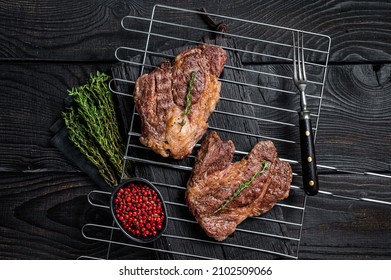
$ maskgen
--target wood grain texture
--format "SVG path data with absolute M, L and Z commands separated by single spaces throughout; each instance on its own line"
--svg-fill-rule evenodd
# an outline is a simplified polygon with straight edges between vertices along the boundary
M 95 188 L 89 179 L 80 174 L 39 172 L 41 173 L 0 173 L 0 238 L 0 259 L 76 259 L 81 256 L 106 257 L 107 249 L 107 243 L 86 240 L 81 234 L 81 228 L 86 223 L 100 222 L 105 221 L 110 224 L 111 219 L 106 211 L 99 210 L 89 205 L 86 199 L 87 193 Z M 299 257 L 303 259 L 391 259 L 390 242 L 391 225 L 388 218 L 391 213 L 388 206 L 336 198 L 322 195 L 308 199 Z M 372 192 L 364 194 L 391 201 L 391 193 L 386 180 L 379 178 L 370 179 L 351 175 L 327 176 L 321 175 L 321 185 L 327 184 L 328 188 L 334 191 L 342 188 L 344 196 L 354 194 L 357 186 L 367 187 L 372 186 Z M 153 257 L 149 251 L 135 250 L 121 246 L 113 246 L 110 258 L 122 259 L 127 258 L 147 259 Z M 105 237 L 102 233 L 100 238 Z
M 327 165 L 353 171 L 370 171 L 377 170 L 383 172 L 391 171 L 390 143 L 391 131 L 389 124 L 391 120 L 391 97 L 388 93 L 391 87 L 390 75 L 391 65 L 385 64 L 375 67 L 371 64 L 345 65 L 329 67 L 319 124 L 317 143 L 318 164 Z M 98 70 L 107 72 L 110 65 L 87 65 L 39 63 L 41 64 L 22 63 L 14 65 L 0 65 L 0 69 L 3 78 L 0 82 L 0 92 L 4 98 L 0 98 L 0 144 L 0 171 L 27 171 L 48 170 L 76 171 L 75 167 L 50 145 L 51 134 L 49 128 L 60 115 L 64 107 L 63 102 L 67 89 L 84 83 L 88 78 L 89 73 Z M 298 131 L 297 127 L 285 128 L 271 124 L 259 123 L 263 134 L 298 141 Z M 297 97 L 293 105 L 287 105 L 285 98 L 278 97 L 274 98 L 264 96 L 267 105 L 280 106 L 294 110 L 298 108 Z M 291 113 L 291 119 L 282 119 L 278 112 L 261 110 L 258 114 L 266 118 L 297 123 L 297 113 Z M 280 149 L 281 156 L 299 160 L 299 144 L 290 145 L 290 150 Z M 222 102 L 217 109 L 230 105 L 226 102 Z M 276 83 L 277 87 L 284 86 Z M 277 68 L 272 64 L 271 68 Z
M 82 227 L 87 223 L 112 224 L 112 217 L 108 210 L 98 210 L 87 202 L 87 194 L 97 188 L 84 174 L 76 173 L 45 172 L 33 173 L 0 173 L 0 259 L 77 259 L 84 256 L 101 258 L 105 258 L 107 253 L 107 243 L 87 239 L 82 236 Z M 127 251 L 126 257 L 130 258 L 143 259 L 149 259 L 154 256 L 150 251 L 142 250 Z M 119 254 L 114 249 L 113 254 Z M 101 238 L 98 232 L 96 237 Z
M 391 213 L 391 206 L 360 201 L 343 199 L 321 194 L 315 197 L 308 197 L 299 258 L 308 259 L 391 259 L 391 225 L 389 217 Z M 391 202 L 390 179 L 353 175 L 334 175 L 321 175 L 320 180 L 321 186 L 341 195 L 352 197 L 370 197 Z
M 67 89 L 84 83 L 90 73 L 99 70 L 108 72 L 115 62 L 114 51 L 117 47 L 130 45 L 141 48 L 145 45 L 145 36 L 131 34 L 121 29 L 120 22 L 124 15 L 150 16 L 155 1 L 100 0 L 56 2 L 45 0 L 31 1 L 0 1 L 0 230 L 0 259 L 74 259 L 84 255 L 105 258 L 108 244 L 85 239 L 81 233 L 81 227 L 88 222 L 103 222 L 111 226 L 111 218 L 107 212 L 93 208 L 86 202 L 86 194 L 97 187 L 58 151 L 50 145 L 49 127 L 60 115 Z M 201 6 L 214 13 L 322 33 L 332 38 L 329 73 L 327 77 L 317 138 L 317 150 L 318 164 L 337 167 L 342 170 L 379 172 L 386 175 L 391 175 L 391 94 L 391 5 L 390 1 L 332 1 L 308 0 L 218 1 L 168 0 L 160 3 L 192 9 Z M 320 185 L 321 189 L 352 198 L 346 199 L 321 194 L 308 198 L 299 257 L 303 259 L 391 259 L 390 206 L 359 201 L 358 197 L 368 197 L 391 202 L 390 178 L 346 174 L 327 169 L 320 169 Z M 114 245 L 109 257 L 119 259 L 133 258 L 144 259 L 157 258 L 147 250 L 130 250 L 126 247 Z M 295 110 L 299 102 L 293 97 L 269 96 L 261 92 L 261 101 Z M 282 138 L 298 139 L 296 127 L 285 129 L 263 123 L 259 127 Z M 257 110 L 256 114 L 294 123 L 298 120 L 295 111 L 288 118 L 272 110 Z M 273 64 L 251 65 L 289 73 L 289 64 L 274 61 Z M 292 84 L 269 79 L 254 81 L 278 87 L 291 88 Z M 297 144 L 282 151 L 282 155 L 298 158 Z M 170 195 L 174 201 L 183 201 L 182 191 L 172 191 Z M 245 44 L 247 50 L 259 50 L 258 44 Z M 189 174 L 181 172 L 175 180 L 184 181 Z M 206 252 L 216 253 L 215 248 L 205 246 Z M 167 19 L 175 19 L 175 13 L 167 13 Z M 161 49 L 170 48 L 163 39 Z M 136 22 L 134 28 L 144 28 L 143 24 Z M 252 30 L 247 27 L 243 34 L 251 34 Z M 104 232 L 96 232 L 98 237 L 104 236 Z M 253 63 L 250 56 L 246 63 Z M 163 176 L 162 180 L 173 179 Z
M 61 173 L 8 173 L 0 173 L 0 217 L 0 234 L 1 238 L 0 247 L 0 259 L 75 259 L 84 254 L 88 253 L 92 254 L 106 250 L 106 245 L 88 241 L 81 236 L 81 228 L 89 214 L 86 194 L 95 187 L 90 182 L 84 175 Z
M 109 65 L 92 64 L 88 65 L 27 63 L 11 64 L 0 64 L 1 77 L 0 82 L 0 93 L 2 97 L 0 101 L 0 155 L 0 171 L 60 170 L 65 171 L 76 171 L 72 164 L 63 158 L 56 148 L 50 145 L 51 133 L 48 128 L 61 116 L 64 106 L 64 99 L 67 95 L 67 90 L 84 84 L 88 79 L 90 74 L 98 70 L 107 72 Z
M 391 89 L 391 65 L 369 65 L 351 65 L 340 67 L 331 67 L 327 79 L 317 139 L 318 154 L 319 158 L 318 164 L 331 164 L 336 167 L 356 171 L 370 171 L 391 172 L 391 166 L 391 125 L 391 97 L 389 93 Z
M 44 0 L 30 2 L 17 2 L 1 1 L 0 6 L 0 25 L 4 28 L 0 29 L 0 59 L 4 60 L 25 58 L 32 59 L 37 59 L 85 61 L 114 61 L 114 51 L 118 46 L 129 46 L 129 33 L 121 29 L 120 21 L 124 15 L 134 15 L 144 17 L 150 17 L 155 1 L 126 1 L 122 0 L 114 1 L 70 1 L 54 4 L 50 1 Z M 337 62 L 388 61 L 391 56 L 389 45 L 391 41 L 391 5 L 390 1 L 285 1 L 281 0 L 277 1 L 270 0 L 264 1 L 232 1 L 228 3 L 217 1 L 185 1 L 167 0 L 159 3 L 193 9 L 203 6 L 211 13 L 219 14 L 325 34 L 332 37 L 331 62 Z M 132 43 L 141 47 L 144 45 L 145 36 L 137 35 L 132 37 Z M 167 18 L 172 14 L 167 13 Z

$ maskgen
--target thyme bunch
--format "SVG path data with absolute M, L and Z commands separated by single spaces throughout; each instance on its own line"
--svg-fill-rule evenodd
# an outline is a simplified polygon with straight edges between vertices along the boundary
M 70 139 L 80 150 L 97 168 L 99 172 L 106 182 L 113 186 L 117 184 L 117 178 L 122 174 L 123 164 L 122 159 L 125 149 L 124 145 L 121 140 L 112 96 L 108 86 L 111 77 L 104 73 L 98 72 L 95 74 L 91 74 L 88 82 L 82 86 L 68 90 L 68 94 L 74 98 L 75 106 L 67 109 L 62 115 L 68 130 Z

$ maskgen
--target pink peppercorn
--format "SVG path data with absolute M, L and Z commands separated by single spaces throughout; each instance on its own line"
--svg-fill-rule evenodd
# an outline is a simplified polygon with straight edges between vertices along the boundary
M 134 184 L 135 183 L 130 183 L 118 191 L 114 200 L 115 214 L 123 227 L 131 234 L 137 237 L 151 237 L 156 236 L 163 227 L 163 225 L 165 218 L 162 202 L 156 191 L 150 188 L 146 185 L 142 183 Z

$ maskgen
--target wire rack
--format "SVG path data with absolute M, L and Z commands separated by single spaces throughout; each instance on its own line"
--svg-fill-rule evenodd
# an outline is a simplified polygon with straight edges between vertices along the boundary
M 290 163 L 294 172 L 294 177 L 289 198 L 277 204 L 270 212 L 258 217 L 249 218 L 238 226 L 234 236 L 222 242 L 215 242 L 203 235 L 194 219 L 189 215 L 183 199 L 187 180 L 191 172 L 196 150 L 201 144 L 196 145 L 194 153 L 184 160 L 180 161 L 158 157 L 137 141 L 140 134 L 140 121 L 137 112 L 133 109 L 126 152 L 124 159 L 124 168 L 129 161 L 146 168 L 140 175 L 153 182 L 163 194 L 168 206 L 169 226 L 164 236 L 167 242 L 166 246 L 140 245 L 123 238 L 118 228 L 112 223 L 90 223 L 83 226 L 82 233 L 86 239 L 108 243 L 105 259 L 115 258 L 112 247 L 117 246 L 129 249 L 140 249 L 176 255 L 181 258 L 235 258 L 235 250 L 248 251 L 251 258 L 268 257 L 298 259 L 306 201 L 306 194 L 301 190 L 300 159 L 297 111 L 299 107 L 299 97 L 292 83 L 292 31 L 303 31 L 306 66 L 308 70 L 309 83 L 307 96 L 316 137 L 320 114 L 330 49 L 331 39 L 325 35 L 204 12 L 161 5 L 155 5 L 150 18 L 131 16 L 124 17 L 121 23 L 123 28 L 134 37 L 146 43 L 141 47 L 119 47 L 115 53 L 117 59 L 129 67 L 137 69 L 137 74 L 132 78 L 114 78 L 110 84 L 111 90 L 120 96 L 132 99 L 132 88 L 138 76 L 151 71 L 165 59 L 172 59 L 177 54 L 173 49 L 181 50 L 200 43 L 200 38 L 207 36 L 216 38 L 211 44 L 221 45 L 234 60 L 228 61 L 220 78 L 222 85 L 220 102 L 209 121 L 209 129 L 217 131 L 224 139 L 233 139 L 237 149 L 234 156 L 238 159 L 246 155 L 256 141 L 268 139 L 275 143 L 281 159 Z M 109 209 L 108 199 L 110 192 L 96 190 L 87 195 L 90 204 L 98 208 Z M 211 30 L 201 18 L 206 15 L 229 26 L 227 32 Z M 322 190 L 320 193 L 350 199 L 389 204 L 388 202 L 366 198 L 346 197 Z M 342 172 L 346 172 L 330 166 L 318 165 L 318 168 Z M 197 244 L 204 249 L 188 251 L 189 244 Z M 129 91 L 118 91 L 118 84 L 129 86 Z M 388 176 L 364 171 L 363 175 Z M 174 243 L 179 244 L 174 248 L 169 245 Z M 225 251 L 221 254 L 213 253 L 220 250 Z M 213 249 L 205 251 L 205 246 Z M 132 26 L 141 27 L 133 30 Z M 163 176 L 154 176 L 158 173 Z

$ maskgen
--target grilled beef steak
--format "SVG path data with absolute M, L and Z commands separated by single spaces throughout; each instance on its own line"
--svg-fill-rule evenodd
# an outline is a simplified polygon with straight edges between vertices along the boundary
M 147 146 L 164 157 L 172 156 L 176 159 L 181 159 L 190 154 L 195 144 L 201 139 L 208 127 L 207 121 L 210 115 L 214 110 L 219 100 L 221 83 L 217 80 L 223 69 L 226 59 L 226 53 L 221 47 L 206 45 L 202 45 L 198 47 L 184 51 L 177 56 L 173 62 L 165 61 L 153 71 L 138 78 L 135 85 L 134 95 L 135 105 L 141 119 L 142 130 L 140 140 L 143 145 Z
M 278 201 L 288 197 L 292 178 L 292 170 L 289 164 L 278 159 L 276 149 L 272 141 L 261 141 L 256 144 L 248 155 L 240 161 L 232 163 L 235 148 L 232 141 L 222 141 L 216 132 L 211 132 L 204 140 L 198 152 L 192 175 L 188 182 L 186 194 L 186 201 L 190 211 L 194 216 L 207 235 L 219 241 L 224 240 L 235 231 L 237 225 L 250 216 L 256 216 L 269 211 Z M 238 187 L 243 188 L 238 195 Z

